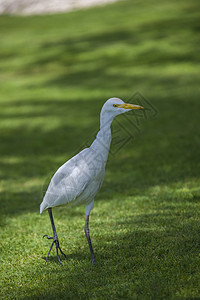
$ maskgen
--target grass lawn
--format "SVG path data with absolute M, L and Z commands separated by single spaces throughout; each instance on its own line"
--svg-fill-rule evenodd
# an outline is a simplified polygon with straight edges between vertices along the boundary
M 0 223 L 1 227 L 0 286 L 1 299 L 196 299 L 200 299 L 200 105 L 200 47 L 199 32 L 200 6 L 198 0 L 164 1 L 149 0 L 143 1 L 130 0 L 116 3 L 103 7 L 57 15 L 24 17 L 0 16 L 0 23 L 0 179 Z M 60 207 L 53 210 L 61 247 L 68 257 L 58 264 L 54 248 L 46 265 L 45 259 L 51 242 L 41 237 L 45 234 L 51 235 L 52 231 L 48 213 L 39 214 L 39 206 L 49 179 L 59 166 L 79 151 L 86 142 L 91 140 L 99 125 L 99 113 L 102 105 L 108 98 L 116 96 L 126 100 L 131 98 L 136 105 L 141 99 L 133 96 L 136 92 L 140 93 L 157 112 L 155 117 L 149 110 L 146 117 L 130 115 L 125 119 L 121 115 L 113 124 L 113 131 L 119 130 L 118 143 L 113 142 L 103 185 L 95 200 L 95 207 L 90 216 L 90 231 L 96 258 L 95 268 L 91 263 L 89 249 L 84 233 L 85 214 L 83 206 L 74 208 Z M 121 129 L 125 127 L 134 135 L 125 146 L 117 148 L 127 133 Z

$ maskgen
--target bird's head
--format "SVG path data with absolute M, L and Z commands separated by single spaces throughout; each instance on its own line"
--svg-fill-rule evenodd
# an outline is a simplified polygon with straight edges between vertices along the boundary
M 108 120 L 112 121 L 114 117 L 120 114 L 122 114 L 132 110 L 135 109 L 141 110 L 144 109 L 142 106 L 126 103 L 122 100 L 118 98 L 111 98 L 107 100 L 103 106 L 101 112 L 101 121 L 102 125 L 106 125 L 104 124 L 110 121 Z
M 105 103 L 102 108 L 102 113 L 109 113 L 109 114 L 114 116 L 114 117 L 120 114 L 125 113 L 129 111 L 134 109 L 138 109 L 140 110 L 144 109 L 142 106 L 126 103 L 122 100 L 118 98 L 109 98 Z

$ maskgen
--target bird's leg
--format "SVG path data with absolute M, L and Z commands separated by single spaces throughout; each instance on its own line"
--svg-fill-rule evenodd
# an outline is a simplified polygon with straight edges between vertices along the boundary
M 89 216 L 90 215 L 86 216 L 85 231 L 85 235 L 86 235 L 90 250 L 92 258 L 92 263 L 95 264 L 95 260 L 93 250 L 91 241 L 89 233 Z
M 46 259 L 46 263 L 48 259 L 52 248 L 55 242 L 56 247 L 56 251 L 58 260 L 61 265 L 61 261 L 58 253 L 58 249 L 60 250 L 61 254 L 63 254 L 66 258 L 66 256 L 61 249 L 59 245 L 58 235 L 57 237 L 57 235 L 55 226 L 52 213 L 52 208 L 48 208 L 48 211 L 51 222 L 52 227 L 53 231 L 53 237 L 49 237 L 48 235 L 44 235 L 43 238 L 46 237 L 49 239 L 53 239 L 53 241 L 51 245 L 48 253 Z

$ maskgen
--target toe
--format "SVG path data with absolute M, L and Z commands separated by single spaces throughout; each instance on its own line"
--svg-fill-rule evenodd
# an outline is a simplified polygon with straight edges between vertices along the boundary
M 43 235 L 43 239 L 45 237 L 47 237 L 47 239 L 53 239 L 53 237 L 49 237 L 48 235 Z

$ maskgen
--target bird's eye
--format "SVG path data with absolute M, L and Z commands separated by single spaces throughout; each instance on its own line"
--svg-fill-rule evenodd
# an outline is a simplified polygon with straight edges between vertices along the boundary
M 117 104 L 113 104 L 113 107 L 118 107 L 118 105 Z

